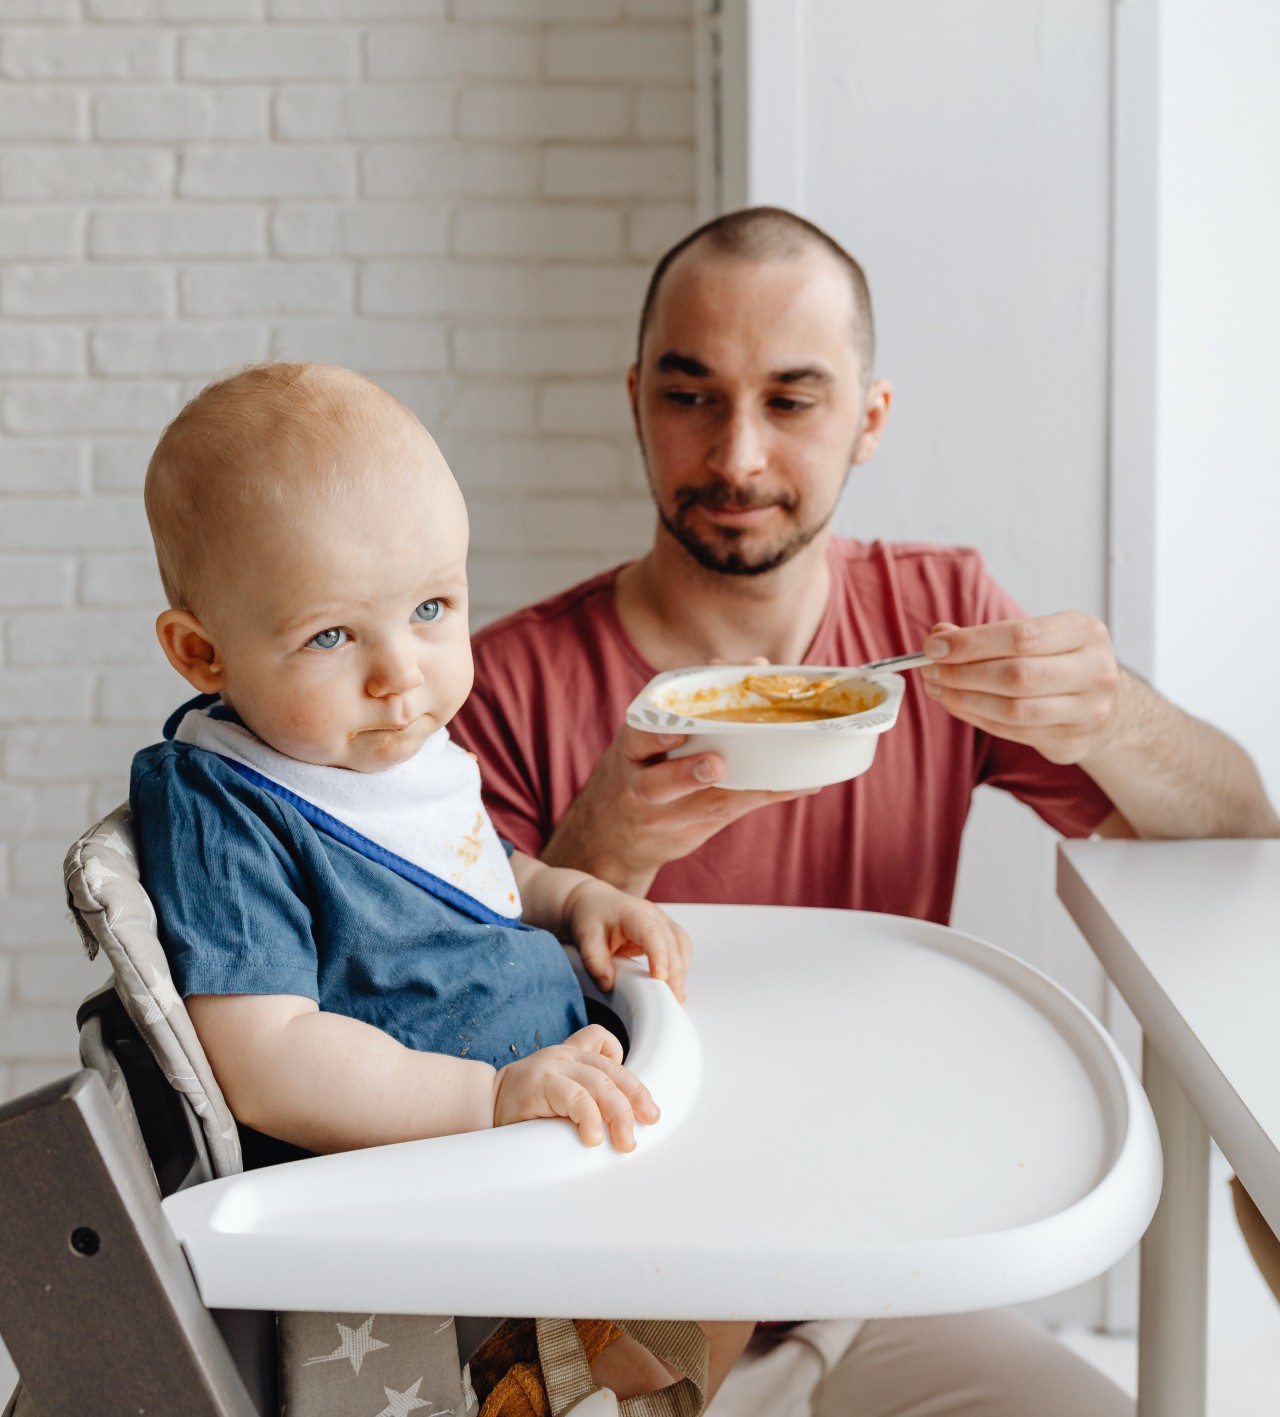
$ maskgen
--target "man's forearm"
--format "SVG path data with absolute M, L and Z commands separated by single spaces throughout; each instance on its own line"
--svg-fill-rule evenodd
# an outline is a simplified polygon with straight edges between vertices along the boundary
M 1267 837 L 1280 835 L 1280 822 L 1250 756 L 1226 734 L 1177 708 L 1136 675 L 1122 669 L 1116 728 L 1103 747 L 1080 762 L 1140 837 L 1159 838 L 1214 837 Z

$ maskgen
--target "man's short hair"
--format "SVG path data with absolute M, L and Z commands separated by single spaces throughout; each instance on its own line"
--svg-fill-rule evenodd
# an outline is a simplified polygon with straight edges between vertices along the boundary
M 862 267 L 840 244 L 813 223 L 784 208 L 757 206 L 724 214 L 704 223 L 667 251 L 654 269 L 642 308 L 637 341 L 637 363 L 641 359 L 644 339 L 664 276 L 677 257 L 696 244 L 704 242 L 714 251 L 739 260 L 762 261 L 793 258 L 814 247 L 833 256 L 848 277 L 853 298 L 854 318 L 852 337 L 864 380 L 870 380 L 874 359 L 874 321 L 869 288 Z

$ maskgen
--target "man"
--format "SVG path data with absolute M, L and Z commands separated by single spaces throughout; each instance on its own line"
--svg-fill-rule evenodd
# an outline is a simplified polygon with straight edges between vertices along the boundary
M 730 214 L 697 230 L 658 263 L 642 314 L 637 360 L 628 377 L 633 413 L 659 518 L 654 544 L 644 557 L 489 627 L 475 638 L 477 689 L 456 724 L 459 737 L 480 756 L 495 824 L 519 849 L 663 899 L 846 906 L 947 920 L 969 796 L 981 782 L 1006 788 L 1067 835 L 1273 835 L 1280 827 L 1247 754 L 1216 730 L 1183 714 L 1116 663 L 1105 626 L 1079 611 L 1029 618 L 986 575 L 976 552 L 918 545 L 868 545 L 832 537 L 830 522 L 850 468 L 872 457 L 889 417 L 891 387 L 873 376 L 874 330 L 865 280 L 855 261 L 819 229 L 786 212 L 765 208 Z M 881 740 L 873 770 L 851 782 L 806 794 L 731 792 L 715 787 L 724 765 L 714 753 L 667 760 L 678 741 L 619 727 L 627 703 L 655 672 L 707 661 L 854 664 L 923 647 L 934 663 L 909 678 L 898 726 Z M 1003 1315 L 867 1324 L 850 1347 L 799 1361 L 795 1343 L 777 1343 L 759 1362 L 797 1362 L 821 1417 L 869 1417 L 878 1413 L 1121 1414 L 1128 1400 L 1043 1335 Z M 735 1400 L 731 1379 L 715 1410 Z

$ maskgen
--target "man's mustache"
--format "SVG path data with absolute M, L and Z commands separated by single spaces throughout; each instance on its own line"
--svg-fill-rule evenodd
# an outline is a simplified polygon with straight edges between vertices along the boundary
M 677 511 L 684 511 L 694 506 L 699 505 L 715 510 L 745 511 L 777 506 L 790 510 L 796 505 L 795 496 L 785 494 L 755 495 L 725 484 L 712 484 L 700 487 L 686 487 L 678 489 L 675 499 Z

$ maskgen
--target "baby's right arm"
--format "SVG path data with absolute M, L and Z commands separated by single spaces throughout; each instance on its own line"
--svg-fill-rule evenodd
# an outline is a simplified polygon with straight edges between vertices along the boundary
M 330 1152 L 482 1129 L 535 1117 L 564 1116 L 575 1123 L 584 1142 L 598 1144 L 606 1127 L 613 1144 L 623 1151 L 634 1147 L 634 1120 L 656 1121 L 657 1109 L 643 1084 L 621 1064 L 621 1050 L 613 1036 L 597 1026 L 588 1026 L 561 1044 L 512 1062 L 499 1071 L 486 1063 L 408 1049 L 373 1025 L 335 1013 L 321 1012 L 315 1001 L 298 995 L 194 995 L 185 1000 L 193 1023 L 234 1116 L 247 1126 L 315 1152 Z

